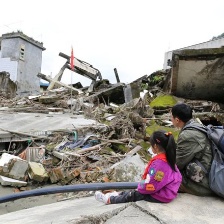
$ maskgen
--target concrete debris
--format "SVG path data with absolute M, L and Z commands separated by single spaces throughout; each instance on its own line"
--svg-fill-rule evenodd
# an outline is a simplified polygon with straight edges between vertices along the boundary
M 71 168 L 70 170 L 64 168 L 58 167 L 51 169 L 48 174 L 50 179 L 51 184 L 52 183 L 56 183 L 61 182 L 63 184 L 67 184 L 71 182 L 74 179 L 79 176 L 80 176 L 80 169 L 75 169 Z
M 8 177 L 0 176 L 0 182 L 2 186 L 6 186 L 19 187 L 23 187 L 27 185 L 27 182 L 23 181 L 21 181 L 14 179 Z
M 47 173 L 45 169 L 41 163 L 31 162 L 29 162 L 29 165 L 28 174 L 31 180 L 34 180 L 38 182 L 46 182 L 48 179 L 49 178 Z
M 145 163 L 142 160 L 138 154 L 134 155 L 136 156 L 130 157 L 125 157 L 127 158 L 123 160 L 117 163 L 116 163 L 110 167 L 110 175 L 112 175 L 112 180 L 113 178 L 114 182 L 137 182 L 141 179 L 142 171 L 143 171 L 145 167 Z
M 28 162 L 24 160 L 23 160 L 19 157 L 15 156 L 5 153 L 3 153 L 0 160 L 0 175 L 4 175 L 3 176 L 12 178 L 18 180 L 22 180 L 23 182 L 26 178 L 26 173 L 28 169 Z
M 222 102 L 215 102 L 199 99 L 183 99 L 171 94 L 170 90 L 171 80 L 171 70 L 158 71 L 148 76 L 146 75 L 129 84 L 120 83 L 113 84 L 102 78 L 98 70 L 86 64 L 88 72 L 82 74 L 92 79 L 91 87 L 84 87 L 79 83 L 69 86 L 60 82 L 61 76 L 65 68 L 71 69 L 68 60 L 55 78 L 51 78 L 39 73 L 39 77 L 46 79 L 50 82 L 49 88 L 38 95 L 19 98 L 13 98 L 1 93 L 0 98 L 0 110 L 2 114 L 2 121 L 0 129 L 0 173 L 3 177 L 1 183 L 20 187 L 26 184 L 35 186 L 37 184 L 69 184 L 99 182 L 126 181 L 139 181 L 144 166 L 151 156 L 148 152 L 150 135 L 157 127 L 178 134 L 178 130 L 173 128 L 169 113 L 171 107 L 178 102 L 188 103 L 194 110 L 194 116 L 199 118 L 204 124 L 223 125 L 224 119 Z M 62 57 L 69 59 L 62 52 Z M 10 126 L 12 120 L 14 125 Z M 183 56 L 178 60 L 183 60 Z M 14 178 L 9 180 L 5 178 Z
M 2 167 L 6 165 L 7 163 L 8 165 L 8 162 L 12 159 L 20 159 L 21 161 L 21 158 L 17 156 L 6 153 L 4 153 L 1 155 L 0 162 L 0 167 Z
M 170 117 L 170 110 L 175 103 L 182 102 L 189 104 L 193 109 L 193 116 L 206 125 L 224 126 L 224 103 L 223 99 L 224 91 L 224 48 L 194 49 L 185 49 L 173 51 L 167 62 L 166 70 L 159 70 L 149 75 L 145 75 L 127 84 L 121 82 L 116 67 L 114 71 L 117 83 L 111 84 L 109 80 L 103 79 L 100 71 L 90 64 L 75 57 L 60 52 L 59 56 L 66 60 L 57 74 L 53 77 L 40 73 L 41 60 L 37 60 L 37 67 L 20 58 L 21 54 L 6 51 L 15 39 L 22 38 L 37 47 L 36 51 L 40 53 L 44 50 L 43 44 L 33 40 L 20 32 L 2 35 L 1 50 L 11 62 L 18 62 L 19 69 L 10 69 L 10 73 L 14 70 L 21 73 L 10 74 L 4 71 L 0 71 L 0 183 L 4 186 L 11 186 L 15 188 L 14 192 L 24 191 L 44 185 L 66 185 L 83 183 L 139 181 L 145 166 L 151 156 L 149 140 L 150 136 L 155 130 L 162 129 L 172 132 L 176 139 L 180 131 L 173 127 Z M 195 200 L 201 202 L 186 216 L 183 210 L 189 211 L 196 196 L 188 195 L 188 200 L 184 195 L 178 195 L 178 199 L 168 205 L 155 203 L 152 208 L 147 208 L 149 204 L 144 201 L 129 205 L 115 205 L 119 210 L 114 210 L 108 215 L 109 207 L 105 206 L 100 208 L 108 209 L 101 215 L 94 217 L 95 200 L 83 199 L 80 211 L 80 200 L 72 211 L 79 210 L 74 214 L 83 214 L 78 222 L 73 217 L 71 222 L 88 223 L 92 221 L 104 221 L 115 214 L 119 218 L 107 221 L 115 223 L 123 215 L 127 223 L 140 223 L 139 216 L 143 217 L 142 223 L 147 221 L 165 223 L 172 223 L 184 214 L 182 223 L 195 223 L 196 208 L 204 204 L 209 204 L 211 200 L 205 197 Z M 80 82 L 69 85 L 61 82 L 65 68 L 91 80 L 91 85 L 84 88 Z M 224 219 L 219 217 L 223 209 L 220 201 L 215 199 L 216 207 L 210 211 L 211 223 L 221 223 Z M 66 203 L 67 208 L 62 215 L 51 216 L 51 220 L 57 222 L 71 213 L 71 203 Z M 47 221 L 42 209 L 37 218 L 37 223 Z M 17 223 L 28 223 L 23 220 L 30 219 L 25 210 L 25 219 L 17 219 Z M 208 220 L 201 213 L 197 216 L 203 217 L 201 223 Z M 46 85 L 40 84 L 40 79 L 47 81 Z M 214 212 L 218 206 L 222 209 L 215 213 Z M 186 209 L 184 210 L 180 203 L 185 204 Z M 92 216 L 86 217 L 86 210 Z M 90 201 L 92 205 L 88 211 L 88 206 Z M 205 207 L 204 214 L 209 210 Z M 15 46 L 21 42 L 16 41 Z M 16 48 L 21 50 L 21 45 Z M 150 219 L 148 214 L 153 214 Z M 127 214 L 130 219 L 127 222 Z M 15 76 L 20 79 L 14 80 Z M 137 213 L 133 215 L 138 207 Z
M 12 159 L 8 162 L 7 166 L 8 166 L 9 173 L 8 174 L 9 177 L 19 180 L 26 180 L 27 176 L 26 178 L 26 174 L 28 167 L 28 162 L 24 160 L 16 159 Z

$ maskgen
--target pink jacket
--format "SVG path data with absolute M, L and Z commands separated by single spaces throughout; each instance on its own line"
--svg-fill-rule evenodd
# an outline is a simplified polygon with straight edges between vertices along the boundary
M 173 171 L 169 164 L 166 162 L 160 159 L 155 159 L 149 167 L 148 172 L 146 179 L 139 182 L 137 190 L 142 194 L 149 194 L 154 198 L 162 202 L 169 202 L 176 198 L 178 190 L 180 186 L 182 179 L 182 178 L 181 174 L 176 165 L 176 171 Z

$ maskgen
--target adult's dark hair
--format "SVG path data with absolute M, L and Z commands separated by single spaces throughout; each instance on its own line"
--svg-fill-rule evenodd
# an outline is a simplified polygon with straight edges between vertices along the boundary
M 171 110 L 172 115 L 175 119 L 176 116 L 178 118 L 185 123 L 192 119 L 192 110 L 190 106 L 186 104 L 182 103 L 177 103 L 179 104 L 174 105 Z
M 162 130 L 160 131 L 155 131 L 151 136 L 149 141 L 150 141 L 151 146 L 157 145 L 162 152 L 163 150 L 166 154 L 167 160 L 169 164 L 174 171 L 176 171 L 175 167 L 176 161 L 176 144 L 173 136 L 171 132 L 166 132 Z

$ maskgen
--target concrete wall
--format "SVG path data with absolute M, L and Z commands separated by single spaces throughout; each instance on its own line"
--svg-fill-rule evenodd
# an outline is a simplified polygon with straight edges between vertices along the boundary
M 174 95 L 185 98 L 190 99 L 196 99 L 209 100 L 216 101 L 224 103 L 224 55 L 219 55 L 213 54 L 215 55 L 205 56 L 201 57 L 201 55 L 197 57 L 197 56 L 192 57 L 188 56 L 180 56 L 176 55 L 173 57 L 174 63 L 171 74 L 172 74 L 172 84 L 171 91 Z
M 213 40 L 212 40 L 205 42 L 197 44 L 182 48 L 176 50 L 193 49 L 200 49 L 217 48 L 224 47 L 224 38 L 219 38 L 221 39 Z M 167 64 L 168 60 L 172 60 L 173 51 L 169 51 L 165 53 L 164 58 L 163 70 L 168 69 L 172 67 Z

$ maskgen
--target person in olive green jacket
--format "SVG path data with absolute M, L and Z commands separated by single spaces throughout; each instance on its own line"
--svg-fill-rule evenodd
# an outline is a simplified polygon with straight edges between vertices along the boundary
M 183 103 L 179 103 L 172 107 L 171 112 L 171 119 L 174 126 L 181 129 L 178 138 L 177 142 L 176 157 L 176 163 L 182 175 L 182 182 L 180 187 L 179 192 L 184 192 L 195 195 L 201 196 L 205 196 L 214 195 L 209 186 L 208 177 L 205 173 L 210 170 L 212 159 L 212 151 L 210 142 L 206 135 L 198 130 L 194 129 L 195 128 L 190 129 L 182 130 L 184 126 L 192 122 L 200 126 L 201 124 L 192 119 L 192 110 L 190 106 Z M 202 164 L 204 166 L 199 166 Z

